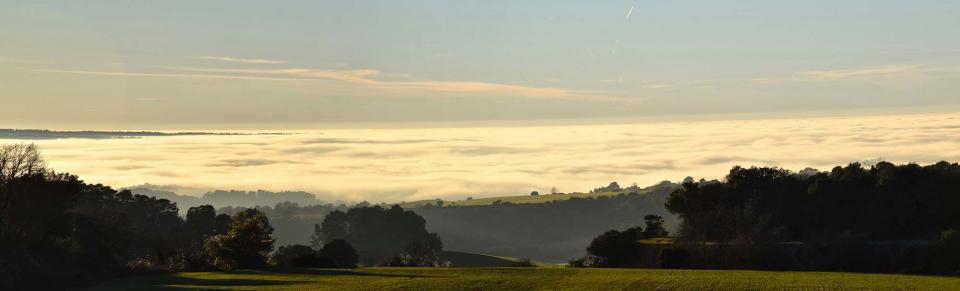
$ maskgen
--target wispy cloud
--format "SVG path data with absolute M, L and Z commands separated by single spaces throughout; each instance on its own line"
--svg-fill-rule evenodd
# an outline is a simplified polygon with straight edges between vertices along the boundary
M 265 75 L 284 76 L 276 78 L 289 78 L 291 77 L 303 80 L 316 79 L 325 79 L 356 83 L 370 83 L 369 77 L 380 74 L 380 70 L 366 69 L 346 69 L 342 70 L 336 69 L 318 69 L 296 68 L 268 69 L 244 69 L 222 68 L 181 67 L 167 67 L 167 68 L 184 71 L 206 73 L 229 74 L 256 75 Z
M 222 56 L 201 56 L 196 58 L 208 60 L 212 60 L 219 61 L 236 63 L 255 64 L 285 64 L 290 63 L 289 61 L 277 60 L 264 59 L 250 58 L 245 58 Z
M 401 80 L 383 80 L 395 74 L 385 74 L 375 69 L 321 69 L 299 68 L 258 69 L 242 68 L 163 67 L 176 72 L 126 72 L 83 70 L 66 70 L 44 69 L 34 71 L 53 73 L 130 77 L 176 78 L 187 79 L 220 79 L 274 81 L 333 81 L 346 85 L 364 89 L 417 91 L 422 92 L 442 92 L 450 94 L 469 94 L 475 96 L 545 98 L 590 100 L 595 101 L 611 101 L 632 103 L 643 102 L 646 98 L 627 96 L 616 96 L 600 92 L 589 92 L 558 88 L 529 86 L 490 82 L 421 80 L 413 79 L 408 76 Z
M 859 77 L 873 77 L 907 73 L 916 68 L 918 66 L 908 65 L 893 65 L 889 66 L 847 69 L 826 70 L 820 71 L 806 71 L 800 72 L 797 74 L 813 77 L 831 79 L 841 79 Z
M 282 81 L 287 81 L 308 80 L 306 79 L 301 79 L 282 77 L 243 76 L 233 75 L 194 74 L 170 73 L 143 73 L 123 72 L 101 71 L 75 70 L 36 69 L 32 71 L 42 72 L 67 74 L 90 75 L 108 76 L 129 77 L 143 77 L 166 78 L 191 79 L 215 79 L 238 80 Z

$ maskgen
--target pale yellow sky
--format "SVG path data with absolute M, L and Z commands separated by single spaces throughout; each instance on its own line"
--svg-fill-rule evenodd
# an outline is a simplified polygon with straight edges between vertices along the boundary
M 701 115 L 795 113 L 830 110 L 909 112 L 906 107 L 960 107 L 960 40 L 958 36 L 960 2 L 929 0 L 907 1 L 739 1 L 735 3 L 712 1 L 285 1 L 281 3 L 235 0 L 138 2 L 122 1 L 35 1 L 0 1 L 0 123 L 0 127 L 65 128 L 205 128 L 228 129 L 320 128 L 347 123 L 446 122 L 694 116 Z

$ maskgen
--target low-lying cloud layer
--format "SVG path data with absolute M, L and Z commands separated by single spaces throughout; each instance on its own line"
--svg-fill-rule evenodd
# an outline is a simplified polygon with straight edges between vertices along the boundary
M 833 118 L 653 123 L 575 126 L 408 129 L 334 129 L 290 135 L 148 137 L 140 139 L 97 140 L 74 139 L 37 141 L 52 168 L 77 174 L 88 182 L 122 186 L 144 183 L 168 184 L 211 189 L 232 189 L 303 190 L 318 193 L 321 199 L 382 202 L 423 199 L 518 195 L 534 190 L 545 191 L 553 187 L 565 192 L 582 191 L 614 181 L 644 185 L 667 179 L 675 181 L 687 177 L 721 178 L 733 165 L 780 166 L 795 170 L 810 166 L 823 170 L 852 161 L 882 159 L 898 162 L 928 163 L 943 160 L 960 161 L 960 114 L 937 114 Z

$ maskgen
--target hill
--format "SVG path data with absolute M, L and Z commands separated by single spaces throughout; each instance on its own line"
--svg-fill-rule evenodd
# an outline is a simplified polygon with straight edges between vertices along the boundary
M 253 271 L 183 273 L 179 274 L 124 278 L 93 287 L 87 290 L 161 290 L 184 289 L 277 290 L 504 290 L 764 290 L 771 289 L 788 290 L 960 290 L 960 277 L 846 273 L 705 270 L 619 269 L 527 268 L 363 268 L 353 270 L 307 269 L 292 273 L 277 273 Z
M 455 267 L 509 267 L 514 266 L 521 261 L 521 259 L 515 258 L 464 252 L 452 251 L 442 251 L 439 255 L 442 261 L 449 261 Z
M 609 192 L 585 193 L 563 193 L 535 195 L 490 197 L 482 198 L 458 200 L 444 200 L 440 199 L 430 200 L 422 200 L 407 202 L 396 203 L 406 209 L 428 206 L 436 206 L 438 201 L 441 201 L 443 206 L 476 206 L 491 205 L 503 203 L 520 204 L 531 204 L 567 200 L 574 198 L 592 198 L 610 196 L 614 196 L 631 192 L 630 191 Z M 652 188 L 645 188 L 632 192 L 646 195 Z
M 621 229 L 642 225 L 644 216 L 650 214 L 663 216 L 667 230 L 674 230 L 679 221 L 663 207 L 666 197 L 677 188 L 677 184 L 666 182 L 628 194 L 606 195 L 597 192 L 595 196 L 583 198 L 577 197 L 539 203 L 505 203 L 471 206 L 425 206 L 412 209 L 427 220 L 427 230 L 438 233 L 446 248 L 476 253 L 492 254 L 536 260 L 551 263 L 564 263 L 571 259 L 586 254 L 584 249 L 597 234 L 613 229 Z

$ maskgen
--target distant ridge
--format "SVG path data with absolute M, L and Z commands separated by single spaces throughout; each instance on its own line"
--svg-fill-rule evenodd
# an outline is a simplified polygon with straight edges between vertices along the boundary
M 294 133 L 226 133 L 204 132 L 167 132 L 145 131 L 59 131 L 39 129 L 0 129 L 0 139 L 21 139 L 34 140 L 75 138 L 98 139 L 133 138 L 148 137 L 181 136 L 218 135 L 288 135 Z

